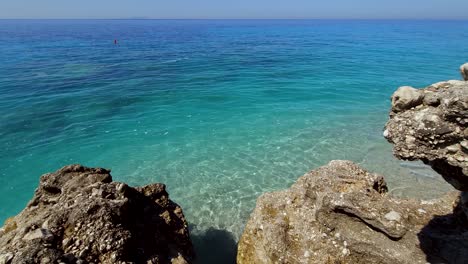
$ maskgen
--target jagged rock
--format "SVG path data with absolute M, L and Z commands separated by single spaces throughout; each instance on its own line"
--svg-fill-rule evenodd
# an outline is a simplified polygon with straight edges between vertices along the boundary
M 463 64 L 460 68 L 460 71 L 464 80 L 467 81 L 468 81 L 468 63 Z
M 406 160 L 415 160 L 419 159 L 428 164 L 457 189 L 463 191 L 468 191 L 468 82 L 462 81 L 448 81 L 434 84 L 426 88 L 417 91 L 422 96 L 422 100 L 417 99 L 417 103 L 406 104 L 403 108 L 397 99 L 402 96 L 399 88 L 392 97 L 392 109 L 384 134 L 388 141 L 394 144 L 394 153 L 396 157 Z M 412 93 L 417 94 L 412 89 Z
M 189 236 L 187 224 L 180 207 L 170 200 L 163 184 L 153 184 L 138 188 L 133 188 L 123 183 L 113 182 L 109 171 L 101 168 L 88 168 L 78 165 L 64 167 L 55 173 L 43 175 L 33 198 L 22 212 L 16 216 L 7 220 L 0 232 L 0 263 L 172 263 L 190 263 L 193 256 L 192 245 Z
M 315 170 L 303 176 L 289 189 L 262 195 L 257 201 L 257 205 L 246 226 L 239 243 L 237 260 L 237 264 L 288 263 L 423 263 L 431 262 L 440 263 L 468 263 L 468 253 L 465 249 L 468 245 L 468 229 L 458 223 L 464 219 L 459 209 L 452 214 L 459 193 L 454 192 L 440 200 L 422 201 L 394 198 L 387 194 L 386 184 L 382 177 L 365 171 L 350 161 L 332 161 L 328 165 Z M 435 216 L 441 217 L 442 224 L 432 223 Z

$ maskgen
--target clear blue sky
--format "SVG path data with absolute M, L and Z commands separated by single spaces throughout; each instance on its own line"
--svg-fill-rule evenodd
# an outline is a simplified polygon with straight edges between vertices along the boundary
M 403 18 L 462 19 L 468 19 L 468 0 L 0 0 L 0 18 Z

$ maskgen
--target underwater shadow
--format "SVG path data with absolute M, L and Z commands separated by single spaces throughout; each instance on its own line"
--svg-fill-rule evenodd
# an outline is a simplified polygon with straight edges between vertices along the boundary
M 200 264 L 236 264 L 237 248 L 237 244 L 234 237 L 231 233 L 226 230 L 211 228 L 204 233 L 191 236 L 195 251 L 196 255 L 195 263 Z
M 468 222 L 466 216 L 463 211 L 462 206 L 459 200 L 452 214 L 436 216 L 425 226 L 421 230 L 418 234 L 418 237 L 422 251 L 426 254 L 426 260 L 430 263 L 468 263 Z

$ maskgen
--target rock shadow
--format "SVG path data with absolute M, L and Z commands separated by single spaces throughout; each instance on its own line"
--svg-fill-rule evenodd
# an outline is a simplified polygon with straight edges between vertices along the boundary
M 468 220 L 463 212 L 461 203 L 458 202 L 452 214 L 437 216 L 432 219 L 418 234 L 418 237 L 422 251 L 426 254 L 426 260 L 430 263 L 468 263 Z
M 192 235 L 191 236 L 194 247 L 196 256 L 195 263 L 200 264 L 236 264 L 237 248 L 237 244 L 233 234 L 226 230 L 211 228 L 206 231 L 205 233 Z

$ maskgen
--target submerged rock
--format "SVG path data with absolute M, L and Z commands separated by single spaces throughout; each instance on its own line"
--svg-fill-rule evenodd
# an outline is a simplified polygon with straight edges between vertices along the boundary
M 78 165 L 71 165 L 63 168 L 54 173 L 43 175 L 33 198 L 22 212 L 16 216 L 7 220 L 0 232 L 0 263 L 174 263 L 188 263 L 192 261 L 193 251 L 186 221 L 180 207 L 170 200 L 163 184 L 153 184 L 137 188 L 133 188 L 123 183 L 113 182 L 109 171 L 101 168 L 88 168 Z
M 463 263 L 468 261 L 468 253 L 464 250 L 468 245 L 467 239 L 459 234 L 468 234 L 468 229 L 457 223 L 465 219 L 459 209 L 452 214 L 454 206 L 458 200 L 458 193 L 454 192 L 440 200 L 424 201 L 394 198 L 387 194 L 386 184 L 381 176 L 369 173 L 350 161 L 332 161 L 326 166 L 314 170 L 303 176 L 288 190 L 264 194 L 257 201 L 257 205 L 246 226 L 238 246 L 237 264 L 286 263 L 424 263 L 428 262 L 445 263 Z M 442 224 L 432 224 L 435 216 L 441 217 Z
M 415 160 L 419 159 L 428 164 L 457 189 L 463 191 L 468 191 L 468 82 L 462 81 L 448 81 L 434 84 L 426 88 L 418 90 L 411 90 L 411 97 L 416 99 L 406 99 L 412 103 L 401 104 L 399 99 L 403 88 L 399 88 L 392 97 L 392 107 L 390 115 L 390 119 L 386 125 L 384 135 L 388 141 L 394 144 L 394 155 L 398 158 L 406 160 Z

